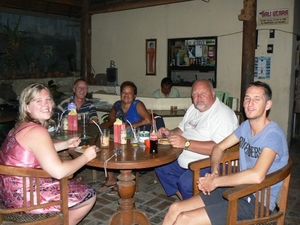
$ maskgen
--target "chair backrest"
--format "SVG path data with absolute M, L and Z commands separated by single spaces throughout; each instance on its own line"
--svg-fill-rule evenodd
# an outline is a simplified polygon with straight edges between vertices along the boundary
M 221 162 L 220 174 L 224 175 L 234 173 L 238 171 L 239 171 L 239 151 L 238 153 L 239 148 L 239 144 L 237 144 L 227 149 L 223 155 Z M 189 169 L 192 170 L 193 174 L 193 195 L 199 194 L 197 183 L 201 169 L 208 167 L 210 167 L 210 157 L 208 158 L 192 162 L 189 165 Z
M 272 173 L 267 175 L 264 181 L 259 184 L 244 185 L 240 185 L 229 189 L 224 192 L 223 195 L 229 201 L 227 215 L 227 223 L 225 223 L 229 225 L 242 224 L 265 224 L 272 225 L 270 224 L 284 225 L 285 216 L 287 203 L 288 191 L 290 179 L 292 161 L 293 160 L 289 159 L 288 164 L 282 168 Z M 261 198 L 266 200 L 259 202 L 259 198 L 256 198 L 255 205 L 255 209 L 253 219 L 247 220 L 237 221 L 237 217 L 238 199 L 253 193 L 257 196 L 261 196 Z M 272 213 L 268 210 L 270 205 L 271 186 L 283 180 L 283 183 L 277 201 L 277 208 Z
M 287 205 L 288 192 L 290 180 L 292 161 L 290 158 L 288 164 L 282 168 L 266 176 L 265 180 L 258 184 L 241 185 L 228 189 L 222 195 L 229 201 L 227 213 L 227 225 L 243 224 L 243 225 L 247 224 L 284 225 L 284 222 Z M 238 199 L 254 193 L 258 196 L 262 196 L 260 197 L 267 200 L 259 202 L 257 197 L 255 204 L 255 211 L 252 219 L 247 220 L 237 221 L 237 217 Z M 221 161 L 222 165 L 222 169 L 221 174 L 224 175 L 239 172 L 239 150 L 238 152 L 239 145 L 235 145 L 228 149 L 224 153 Z M 199 193 L 197 185 L 200 169 L 210 166 L 210 158 L 197 161 L 189 164 L 189 168 L 193 171 L 193 191 L 194 195 Z M 277 201 L 277 209 L 270 213 L 270 211 L 264 209 L 269 209 L 271 192 L 271 186 L 282 181 L 283 182 Z
M 40 186 L 40 178 L 51 178 L 51 176 L 45 171 L 41 169 L 26 168 L 3 165 L 0 165 L 0 175 L 11 176 L 15 176 L 22 177 L 23 183 L 22 193 L 23 199 L 23 207 L 19 208 L 6 208 L 3 206 L 1 206 L 0 211 L 0 224 L 12 223 L 7 220 L 12 220 L 15 222 L 13 224 L 38 224 L 47 223 L 47 225 L 55 225 L 60 224 L 67 225 L 68 223 L 68 177 L 64 178 L 60 180 L 60 200 L 46 203 L 42 204 L 40 202 L 41 197 L 40 194 L 40 189 L 34 188 Z M 60 206 L 60 212 L 56 213 L 38 214 L 24 214 L 24 212 L 36 209 L 46 208 L 55 205 Z M 30 202 L 30 205 L 27 203 Z M 28 216 L 29 218 L 25 218 Z

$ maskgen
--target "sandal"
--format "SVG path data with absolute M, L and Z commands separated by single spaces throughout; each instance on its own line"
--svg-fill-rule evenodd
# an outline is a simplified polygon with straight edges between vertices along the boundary
M 84 177 L 80 176 L 74 179 L 78 182 L 82 182 L 83 178 Z
M 111 189 L 109 193 L 106 194 L 108 195 L 117 195 L 118 193 L 118 186 L 116 183 Z
M 103 191 L 113 188 L 116 184 L 117 183 L 107 185 L 107 184 L 104 183 L 104 185 L 103 183 L 99 189 L 99 191 Z

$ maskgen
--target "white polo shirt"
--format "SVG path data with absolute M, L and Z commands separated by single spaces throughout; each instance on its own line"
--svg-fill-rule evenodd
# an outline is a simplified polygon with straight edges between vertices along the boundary
M 218 143 L 228 136 L 238 127 L 238 123 L 236 115 L 233 110 L 216 98 L 216 100 L 209 110 L 202 112 L 195 108 L 193 104 L 189 107 L 183 119 L 180 123 L 178 127 L 183 131 L 182 136 L 189 140 L 208 141 L 213 141 L 216 143 Z M 189 163 L 200 159 L 206 158 L 209 156 L 193 152 L 189 150 L 184 150 L 178 158 L 178 162 L 181 167 L 187 169 Z

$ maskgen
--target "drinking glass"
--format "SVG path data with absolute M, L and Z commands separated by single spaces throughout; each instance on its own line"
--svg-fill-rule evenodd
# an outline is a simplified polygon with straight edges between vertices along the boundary
M 134 127 L 133 128 L 131 132 L 131 137 L 130 141 L 131 139 L 131 144 L 137 144 L 139 140 L 137 139 L 139 138 L 138 135 L 138 129 Z
M 82 132 L 82 137 L 86 137 L 86 128 L 88 124 L 89 120 L 88 114 L 84 113 L 82 114 L 81 115 Z
M 60 133 L 61 131 L 61 114 L 59 113 L 54 113 L 52 119 L 53 117 L 53 119 L 55 123 L 55 131 L 56 133 Z
M 108 148 L 109 146 L 110 130 L 106 128 L 105 128 L 103 129 L 102 130 L 102 135 L 100 137 L 101 148 Z

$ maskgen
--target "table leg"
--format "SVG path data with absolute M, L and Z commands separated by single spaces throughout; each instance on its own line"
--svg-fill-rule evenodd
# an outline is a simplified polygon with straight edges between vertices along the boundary
M 119 201 L 119 205 L 118 209 L 119 211 L 112 215 L 112 216 L 109 222 L 109 225 L 130 225 L 134 224 L 145 225 L 150 225 L 150 222 L 147 217 L 145 213 L 141 211 L 135 209 L 134 199 L 133 198 L 135 190 L 135 183 L 134 178 L 136 177 L 132 174 L 132 170 L 121 170 L 119 175 L 118 178 L 118 191 L 121 198 Z
M 92 170 L 92 179 L 95 183 L 97 180 L 97 170 L 93 169 Z

